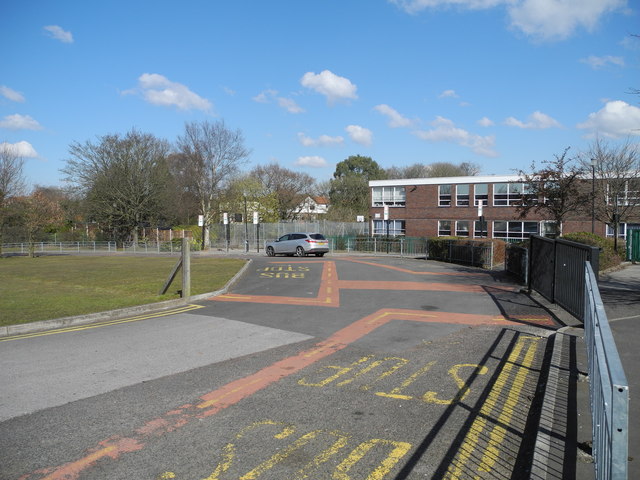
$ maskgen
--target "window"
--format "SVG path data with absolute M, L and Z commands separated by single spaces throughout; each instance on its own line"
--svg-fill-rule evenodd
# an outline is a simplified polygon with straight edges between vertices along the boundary
M 480 220 L 475 220 L 474 223 L 474 237 L 486 237 L 488 236 L 487 227 L 488 226 L 486 220 L 481 222 Z
M 556 238 L 561 234 L 560 230 L 556 221 L 542 221 L 540 225 L 540 234 L 545 237 Z
M 438 223 L 438 236 L 451 236 L 451 221 L 447 220 L 440 220 Z
M 439 201 L 438 206 L 451 206 L 452 186 L 448 184 L 444 184 L 439 186 Z
M 476 184 L 474 187 L 474 205 L 477 206 L 482 205 L 488 205 L 488 184 Z
M 524 184 L 520 183 L 496 183 L 494 186 L 494 206 L 514 206 L 519 204 L 523 195 L 527 194 L 528 190 Z
M 640 229 L 640 224 L 636 223 L 618 223 L 618 238 L 625 238 L 627 233 L 631 229 Z M 607 223 L 606 229 L 606 233 L 607 237 L 614 237 L 614 232 L 613 225 Z
M 456 185 L 456 206 L 469 206 L 469 185 L 467 184 Z
M 538 222 L 506 221 L 493 221 L 493 234 L 494 238 L 503 238 L 509 240 L 523 240 L 527 238 L 532 234 L 538 234 Z
M 469 221 L 456 221 L 456 231 L 455 236 L 468 237 L 469 235 Z
M 382 220 L 373 220 L 374 235 L 387 236 L 387 232 L 389 236 L 401 236 L 405 235 L 405 220 L 390 220 L 386 221 Z M 388 232 L 387 229 L 387 223 L 388 225 Z
M 622 206 L 633 205 L 631 206 L 640 205 L 640 179 L 632 179 L 630 180 L 624 181 L 624 187 L 620 182 L 623 180 L 615 181 L 611 181 L 614 185 L 613 189 L 608 183 L 607 188 L 607 201 L 608 205 L 614 205 L 614 198 L 616 194 L 616 190 L 618 190 L 618 205 Z M 612 189 L 614 193 L 609 193 Z
M 405 206 L 406 202 L 406 194 L 405 187 L 372 187 L 372 203 L 374 207 L 389 206 Z

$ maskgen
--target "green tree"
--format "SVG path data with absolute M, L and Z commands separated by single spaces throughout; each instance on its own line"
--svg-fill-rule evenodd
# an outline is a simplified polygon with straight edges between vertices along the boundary
M 356 155 L 351 156 L 337 164 L 331 181 L 329 193 L 330 201 L 329 219 L 345 221 L 355 221 L 356 215 L 364 215 L 368 212 L 369 202 L 369 181 L 387 178 L 386 172 L 370 157 Z
M 87 207 L 87 214 L 90 220 L 97 222 L 102 228 L 120 242 L 130 239 L 137 242 L 137 229 L 142 222 L 158 223 L 164 220 L 168 206 L 167 189 L 169 178 L 166 160 L 170 144 L 150 134 L 140 133 L 134 129 L 123 136 L 116 134 L 99 137 L 97 142 L 73 143 L 68 150 L 71 156 L 62 170 L 65 180 L 71 184 L 73 189 L 84 197 Z

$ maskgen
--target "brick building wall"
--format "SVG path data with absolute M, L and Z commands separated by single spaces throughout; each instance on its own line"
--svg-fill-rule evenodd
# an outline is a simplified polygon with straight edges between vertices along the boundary
M 538 232 L 530 233 L 543 233 L 544 228 L 551 228 L 549 219 L 533 212 L 521 219 L 514 206 L 495 206 L 496 193 L 495 188 L 497 184 L 518 184 L 519 177 L 512 175 L 502 176 L 455 177 L 443 178 L 384 180 L 370 182 L 370 215 L 372 231 L 380 233 L 380 226 L 384 219 L 384 206 L 374 206 L 373 187 L 404 188 L 405 200 L 403 205 L 389 205 L 388 216 L 390 222 L 404 222 L 404 234 L 411 237 L 436 236 L 443 235 L 443 231 L 439 231 L 439 221 L 447 221 L 451 222 L 451 235 L 456 235 L 456 225 L 467 223 L 470 238 L 482 236 L 502 238 L 511 237 L 510 233 L 505 234 L 504 229 L 506 224 L 507 230 L 519 222 L 523 223 L 523 228 L 534 228 L 533 222 L 538 222 Z M 591 216 L 584 212 L 576 212 L 567 217 L 563 225 L 563 233 L 590 232 L 592 227 Z M 477 185 L 486 185 L 486 199 L 482 211 L 487 226 L 479 233 L 476 222 L 479 213 L 475 198 Z M 440 185 L 451 185 L 450 206 L 440 206 Z M 458 185 L 464 190 L 468 184 L 468 205 L 460 206 L 457 201 Z M 604 236 L 607 232 L 605 223 L 596 221 L 594 233 Z M 494 231 L 494 227 L 502 227 L 503 231 Z M 485 193 L 478 187 L 479 194 Z M 519 237 L 516 232 L 513 237 Z M 521 234 L 524 238 L 529 235 Z

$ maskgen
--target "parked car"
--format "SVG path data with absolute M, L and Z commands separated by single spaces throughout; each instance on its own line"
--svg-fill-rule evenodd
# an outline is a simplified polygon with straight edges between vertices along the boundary
M 268 256 L 274 256 L 279 254 L 288 255 L 296 255 L 301 257 L 311 254 L 321 257 L 329 251 L 328 241 L 321 233 L 291 233 L 281 236 L 278 240 L 266 243 L 266 252 Z

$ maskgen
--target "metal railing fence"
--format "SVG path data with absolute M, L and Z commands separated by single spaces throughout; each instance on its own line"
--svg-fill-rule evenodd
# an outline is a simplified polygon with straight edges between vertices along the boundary
M 593 453 L 597 480 L 626 480 L 628 460 L 628 424 L 629 386 L 619 356 L 600 295 L 595 274 L 589 262 L 584 262 L 585 296 L 584 317 L 585 339 L 587 349 L 590 397 L 593 431 Z
M 426 258 L 430 260 L 436 260 L 491 269 L 494 264 L 494 243 L 492 242 L 469 240 L 445 239 L 429 240 L 427 242 Z
M 531 235 L 530 239 L 529 256 L 529 289 L 537 291 L 550 301 L 556 303 L 580 320 L 584 318 L 584 262 L 589 260 L 594 271 L 598 272 L 599 266 L 599 248 L 561 239 L 551 239 L 535 235 Z
M 91 252 L 106 252 L 108 253 L 117 251 L 116 242 L 111 241 L 103 242 L 85 241 L 87 242 L 36 242 L 6 243 L 2 245 L 2 254 L 28 254 L 31 247 L 35 253 L 41 254 L 44 253 L 68 253 Z

